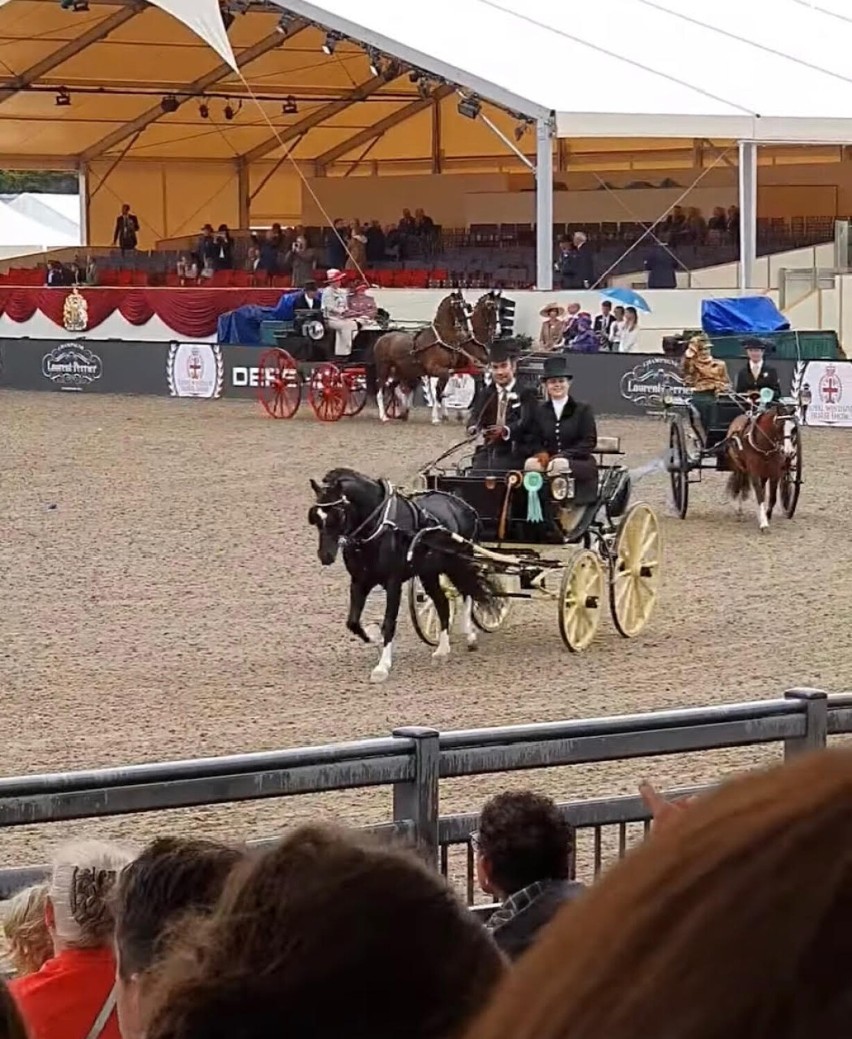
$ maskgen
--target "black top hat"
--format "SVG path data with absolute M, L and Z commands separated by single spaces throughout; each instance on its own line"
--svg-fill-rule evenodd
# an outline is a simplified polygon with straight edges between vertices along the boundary
M 568 358 L 562 354 L 554 354 L 545 358 L 541 378 L 545 380 L 553 378 L 570 379 L 574 378 L 569 367 Z
M 751 349 L 760 350 L 766 353 L 771 353 L 774 349 L 774 345 L 765 340 L 755 337 L 750 337 L 743 340 L 742 347 L 745 352 Z
M 492 344 L 489 350 L 489 358 L 492 363 L 500 363 L 517 360 L 519 352 L 518 346 L 513 339 L 498 339 Z

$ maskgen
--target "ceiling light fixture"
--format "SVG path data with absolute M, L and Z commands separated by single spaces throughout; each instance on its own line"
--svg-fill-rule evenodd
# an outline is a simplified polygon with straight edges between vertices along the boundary
M 175 94 L 166 94 L 161 101 L 161 108 L 164 113 L 169 114 L 177 111 L 180 103 Z
M 70 93 L 66 87 L 60 87 L 56 95 L 55 102 L 56 106 L 62 107 L 71 106 L 71 97 Z
M 206 102 L 202 102 L 199 107 L 199 114 L 202 119 L 208 119 L 210 114 L 210 110 L 208 105 Z
M 476 119 L 479 115 L 481 111 L 481 103 L 476 96 L 472 95 L 467 97 L 463 97 L 458 103 L 457 110 L 459 114 L 467 118 Z
M 288 95 L 284 100 L 282 107 L 282 113 L 286 115 L 298 114 L 298 107 L 296 99 L 293 95 Z
M 374 76 L 378 76 L 381 74 L 380 59 L 379 53 L 373 48 L 368 48 L 366 53 L 368 58 L 370 74 Z
M 324 42 L 321 49 L 328 57 L 334 54 L 339 37 L 335 33 L 329 32 L 326 35 Z

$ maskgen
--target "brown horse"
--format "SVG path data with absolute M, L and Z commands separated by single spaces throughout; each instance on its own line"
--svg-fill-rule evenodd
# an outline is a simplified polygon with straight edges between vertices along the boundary
M 386 397 L 402 393 L 403 399 L 402 417 L 407 418 L 415 388 L 424 377 L 439 379 L 448 378 L 453 371 L 471 364 L 486 365 L 488 358 L 487 350 L 471 339 L 468 323 L 467 306 L 461 291 L 455 290 L 442 300 L 431 325 L 421 330 L 413 336 L 406 332 L 389 332 L 379 338 L 374 347 L 374 357 L 378 407 L 381 421 L 387 421 Z
M 751 489 L 757 502 L 759 527 L 761 531 L 768 529 L 777 498 L 778 487 L 786 464 L 785 448 L 789 440 L 787 425 L 790 421 L 775 404 L 763 410 L 755 410 L 734 419 L 729 427 L 726 453 L 731 469 L 727 487 L 729 496 L 741 504 Z
M 469 317 L 470 337 L 463 345 L 469 353 L 474 353 L 478 360 L 481 350 L 485 351 L 486 362 L 490 354 L 490 348 L 500 332 L 500 316 L 501 290 L 491 290 L 479 298 Z M 436 424 L 449 418 L 444 403 L 444 396 L 450 373 L 442 377 L 431 377 L 429 381 L 432 403 L 432 423 Z M 462 367 L 470 367 L 462 363 Z

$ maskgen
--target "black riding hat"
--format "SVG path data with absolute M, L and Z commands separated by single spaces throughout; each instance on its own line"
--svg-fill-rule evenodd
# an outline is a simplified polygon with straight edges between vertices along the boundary
M 573 377 L 569 367 L 568 358 L 562 354 L 555 354 L 545 358 L 541 378 L 543 380 L 554 378 L 566 379 L 571 380 Z
M 773 344 L 765 340 L 755 337 L 750 337 L 743 340 L 742 347 L 744 352 L 751 350 L 759 350 L 765 353 L 771 353 L 775 350 Z

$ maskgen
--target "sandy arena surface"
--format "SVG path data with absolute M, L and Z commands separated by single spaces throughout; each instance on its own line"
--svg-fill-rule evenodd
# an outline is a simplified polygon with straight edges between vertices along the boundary
M 341 564 L 325 570 L 317 563 L 315 533 L 306 525 L 310 477 L 345 463 L 401 483 L 459 436 L 457 425 L 434 429 L 421 413 L 408 425 L 380 426 L 372 414 L 326 426 L 304 413 L 290 423 L 269 420 L 252 404 L 2 391 L 0 395 L 0 691 L 3 725 L 0 773 L 7 775 L 285 747 L 385 734 L 399 724 L 424 724 L 444 729 L 584 717 L 767 697 L 798 684 L 838 691 L 852 687 L 852 659 L 847 649 L 851 599 L 852 547 L 846 528 L 852 503 L 851 456 L 845 432 L 805 430 L 805 485 L 795 521 L 776 515 L 770 535 L 759 537 L 753 515 L 739 522 L 723 497 L 723 478 L 711 475 L 694 492 L 687 522 L 666 517 L 667 485 L 660 475 L 642 482 L 633 499 L 650 501 L 662 514 L 667 560 L 660 606 L 646 633 L 631 643 L 619 638 L 607 619 L 598 642 L 581 657 L 563 651 L 554 604 L 519 604 L 504 634 L 484 639 L 480 653 L 470 655 L 459 644 L 446 666 L 435 667 L 404 616 L 394 674 L 384 687 L 367 683 L 377 653 L 350 638 L 344 627 L 347 580 Z M 3 834 L 1 863 L 20 865 L 42 861 L 57 837 L 83 833 L 143 839 L 168 830 L 246 838 L 269 837 L 294 820 L 319 814 L 362 823 L 388 818 L 389 789 L 19 829 Z M 442 784 L 443 810 L 474 810 L 486 795 L 505 786 L 534 785 L 562 799 L 631 792 L 644 775 L 664 786 L 704 781 L 779 753 L 748 750 L 559 769 Z M 659 454 L 666 430 L 654 421 L 601 421 L 601 432 L 622 435 L 634 466 Z

